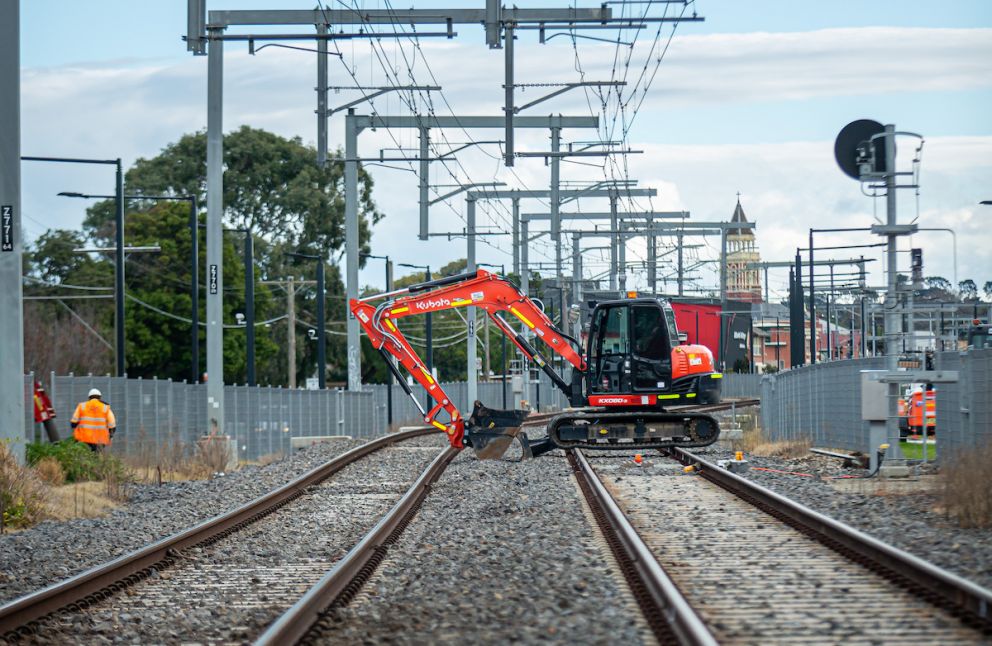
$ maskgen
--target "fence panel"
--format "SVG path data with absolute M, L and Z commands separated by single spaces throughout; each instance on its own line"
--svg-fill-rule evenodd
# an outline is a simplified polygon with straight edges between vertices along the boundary
M 870 358 L 822 363 L 763 376 L 759 389 L 762 407 L 761 416 L 764 432 L 773 441 L 798 439 L 807 436 L 817 445 L 850 450 L 868 451 L 868 439 L 860 418 L 861 404 L 861 371 L 884 368 L 884 358 Z
M 747 399 L 760 398 L 762 374 L 734 373 L 725 373 L 722 382 L 722 388 L 721 393 L 723 398 L 743 398 Z

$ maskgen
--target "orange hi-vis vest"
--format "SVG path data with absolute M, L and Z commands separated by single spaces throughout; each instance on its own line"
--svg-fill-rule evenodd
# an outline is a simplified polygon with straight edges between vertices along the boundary
M 83 443 L 109 445 L 110 439 L 109 428 L 116 428 L 116 419 L 109 405 L 97 399 L 92 399 L 78 404 L 70 421 L 76 425 L 74 432 L 75 439 Z

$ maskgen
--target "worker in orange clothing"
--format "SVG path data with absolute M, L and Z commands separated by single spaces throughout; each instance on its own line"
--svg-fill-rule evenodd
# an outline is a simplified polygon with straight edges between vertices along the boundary
M 94 451 L 100 451 L 104 446 L 109 446 L 116 430 L 116 419 L 109 405 L 103 402 L 101 393 L 98 389 L 94 388 L 89 391 L 87 401 L 78 404 L 70 421 L 76 440 L 86 444 Z

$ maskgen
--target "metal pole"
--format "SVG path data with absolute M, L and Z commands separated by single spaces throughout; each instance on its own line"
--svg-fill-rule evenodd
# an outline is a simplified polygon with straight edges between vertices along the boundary
M 507 400 L 507 357 L 506 353 L 507 349 L 506 340 L 506 335 L 505 333 L 501 335 L 502 379 L 502 404 L 504 409 L 506 409 L 508 405 Z
M 647 220 L 647 227 L 652 230 L 647 236 L 647 255 L 648 271 L 647 269 L 648 288 L 651 294 L 657 293 L 656 285 L 657 279 L 657 259 L 656 238 L 653 229 L 653 218 L 649 217 Z
M 775 333 L 775 349 L 776 367 L 776 371 L 781 370 L 780 351 L 781 336 L 780 329 L 780 317 L 776 316 Z
M 504 164 L 508 167 L 514 166 L 514 117 L 515 113 L 514 98 L 514 60 L 513 45 L 514 37 L 512 23 L 507 23 L 504 27 L 504 52 L 505 74 L 504 88 L 505 94 L 505 134 L 504 138 L 505 154 Z
M 618 273 L 624 273 L 624 269 L 618 266 L 620 239 L 617 206 L 617 197 L 615 191 L 611 190 L 610 195 L 610 223 L 612 232 L 610 246 L 610 290 L 615 292 L 618 288 Z
M 425 331 L 426 353 L 426 363 L 429 372 L 433 373 L 433 369 L 434 365 L 433 360 L 432 320 L 432 313 L 428 312 L 425 317 Z M 428 282 L 432 280 L 432 276 L 429 265 L 425 272 L 425 278 Z
M 529 220 L 520 220 L 520 227 L 521 237 L 520 260 L 521 266 L 520 271 L 521 289 L 522 293 L 525 297 L 529 297 L 529 242 L 530 238 L 529 233 Z M 523 356 L 521 365 L 522 367 L 522 389 L 525 397 L 528 401 L 530 400 L 529 379 L 529 361 Z M 526 326 L 522 327 L 525 338 L 528 337 Z
M 430 128 L 420 127 L 419 132 L 420 151 L 419 172 L 419 195 L 420 219 L 419 240 L 425 240 L 429 239 L 429 207 L 430 203 L 429 194 L 429 178 L 430 164 L 429 158 Z
M 512 198 L 512 273 L 520 277 L 520 255 L 521 251 L 520 247 L 521 243 L 520 230 L 520 198 Z
M 677 236 L 677 274 L 678 296 L 684 296 L 684 272 L 683 249 L 683 244 L 684 236 L 680 231 Z
M 726 369 L 725 344 L 727 301 L 727 229 L 721 226 L 720 277 L 720 288 L 721 314 L 719 320 L 719 330 L 720 334 L 719 349 L 719 360 L 722 370 Z
M 560 156 L 554 155 L 551 159 L 550 207 L 551 213 L 551 234 L 555 247 L 556 276 L 558 285 L 562 285 L 562 252 L 560 206 Z M 560 127 L 552 127 L 551 132 L 551 151 L 557 153 L 560 149 L 560 137 L 561 131 Z
M 0 124 L 4 124 L 0 133 L 0 242 L 0 276 L 5 287 L 0 292 L 0 326 L 6 339 L 0 346 L 0 392 L 6 393 L 0 400 L 0 442 L 6 442 L 9 450 L 20 463 L 24 459 L 25 423 L 23 319 L 22 270 L 23 242 L 21 223 L 20 96 L 20 16 L 18 0 L 1 0 L 0 5 Z
M 328 143 L 327 103 L 328 95 L 328 40 L 321 38 L 317 40 L 317 62 L 317 163 L 319 167 L 324 167 L 327 159 Z M 316 25 L 317 34 L 322 36 L 327 34 L 328 26 L 324 23 Z
M 896 373 L 898 366 L 898 356 L 897 339 L 901 334 L 901 316 L 896 312 L 898 267 L 897 260 L 897 235 L 889 233 L 887 237 L 887 291 L 885 297 L 884 333 L 885 341 L 886 369 L 891 373 Z M 884 136 L 886 169 L 886 224 L 891 227 L 897 224 L 895 160 L 895 126 L 887 123 Z M 895 461 L 898 466 L 903 466 L 903 456 L 900 445 L 900 435 L 898 423 L 898 409 L 899 385 L 895 383 L 888 383 L 888 405 L 886 425 L 887 436 L 890 447 L 886 455 L 886 462 Z
M 349 109 L 346 116 L 345 155 L 345 220 L 346 254 L 346 300 L 358 299 L 359 279 L 358 273 L 360 248 L 359 233 L 358 198 L 357 137 L 359 132 L 355 119 L 354 109 Z M 361 373 L 360 332 L 358 322 L 350 310 L 347 319 L 347 340 L 348 390 L 361 391 Z
M 827 360 L 830 361 L 833 359 L 833 346 L 831 330 L 831 301 L 834 289 L 834 264 L 829 265 L 830 275 L 830 292 L 826 299 L 826 310 L 825 308 L 826 322 Z
M 247 372 L 247 386 L 256 386 L 255 369 L 254 288 L 253 240 L 250 230 L 245 230 L 245 297 Z
M 287 292 L 287 323 L 288 327 L 287 332 L 288 384 L 290 389 L 295 389 L 297 385 L 296 380 L 296 336 L 295 327 L 296 323 L 295 304 L 295 291 L 294 278 L 290 277 L 288 281 Z
M 572 258 L 573 278 L 572 283 L 573 303 L 578 304 L 579 300 L 579 296 L 581 279 L 581 262 L 580 237 L 580 233 L 572 233 Z
M 387 426 L 391 426 L 393 422 L 393 401 L 392 397 L 393 383 L 393 371 L 387 367 Z M 391 261 L 387 255 L 385 262 L 385 287 L 387 293 L 393 291 L 393 266 Z M 392 364 L 393 360 L 391 357 L 386 360 Z
M 621 292 L 626 291 L 626 238 L 622 231 L 624 225 L 618 222 L 618 228 L 621 232 L 618 239 L 618 258 L 617 267 L 618 273 L 617 275 L 618 287 Z
M 223 235 L 222 231 L 223 213 L 223 132 L 222 128 L 223 96 L 223 40 L 209 40 L 208 51 L 207 171 L 207 231 L 206 235 L 208 280 L 208 291 L 206 298 L 207 336 L 207 412 L 209 433 L 221 434 L 225 431 L 224 420 L 223 327 Z M 221 33 L 215 29 L 210 34 L 217 37 Z
M 116 311 L 115 315 L 116 341 L 116 375 L 120 377 L 126 376 L 126 365 L 125 356 L 126 352 L 125 333 L 125 297 L 124 202 L 123 175 L 122 162 L 119 157 L 116 161 L 115 207 L 115 243 L 116 248 L 115 261 L 115 299 Z
M 817 337 L 815 297 L 814 284 L 814 260 L 813 237 L 813 229 L 809 230 L 809 293 L 810 325 L 810 361 L 811 365 L 816 363 L 817 356 L 816 355 Z
M 769 268 L 767 263 L 764 268 L 764 276 L 765 298 L 765 302 L 768 303 L 769 301 L 769 283 L 768 276 Z
M 198 277 L 199 257 L 199 236 L 197 196 L 193 195 L 190 199 L 190 210 L 189 223 L 191 235 L 191 300 L 192 304 L 191 313 L 191 383 L 199 383 L 200 379 L 199 356 L 199 316 L 198 312 L 199 298 L 199 281 Z
M 322 255 L 317 261 L 317 299 L 318 353 L 317 360 L 318 386 L 320 390 L 326 389 L 326 324 L 325 303 L 326 299 L 325 286 L 325 278 L 324 259 Z
M 478 397 L 476 366 L 477 358 L 477 345 L 475 325 L 476 321 L 476 310 L 474 306 L 469 306 L 466 311 L 467 323 L 467 383 L 468 409 L 472 409 Z M 467 273 L 474 273 L 476 269 L 476 251 L 475 247 L 476 237 L 476 221 L 475 200 L 470 197 L 467 201 Z

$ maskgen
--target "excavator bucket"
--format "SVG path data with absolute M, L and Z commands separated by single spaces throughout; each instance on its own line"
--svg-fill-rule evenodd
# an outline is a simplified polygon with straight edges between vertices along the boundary
M 476 400 L 471 415 L 466 424 L 466 436 L 476 455 L 481 460 L 494 460 L 501 459 L 516 438 L 520 442 L 522 451 L 521 460 L 533 457 L 527 435 L 521 432 L 521 425 L 528 412 L 524 410 L 506 410 L 488 409 Z

